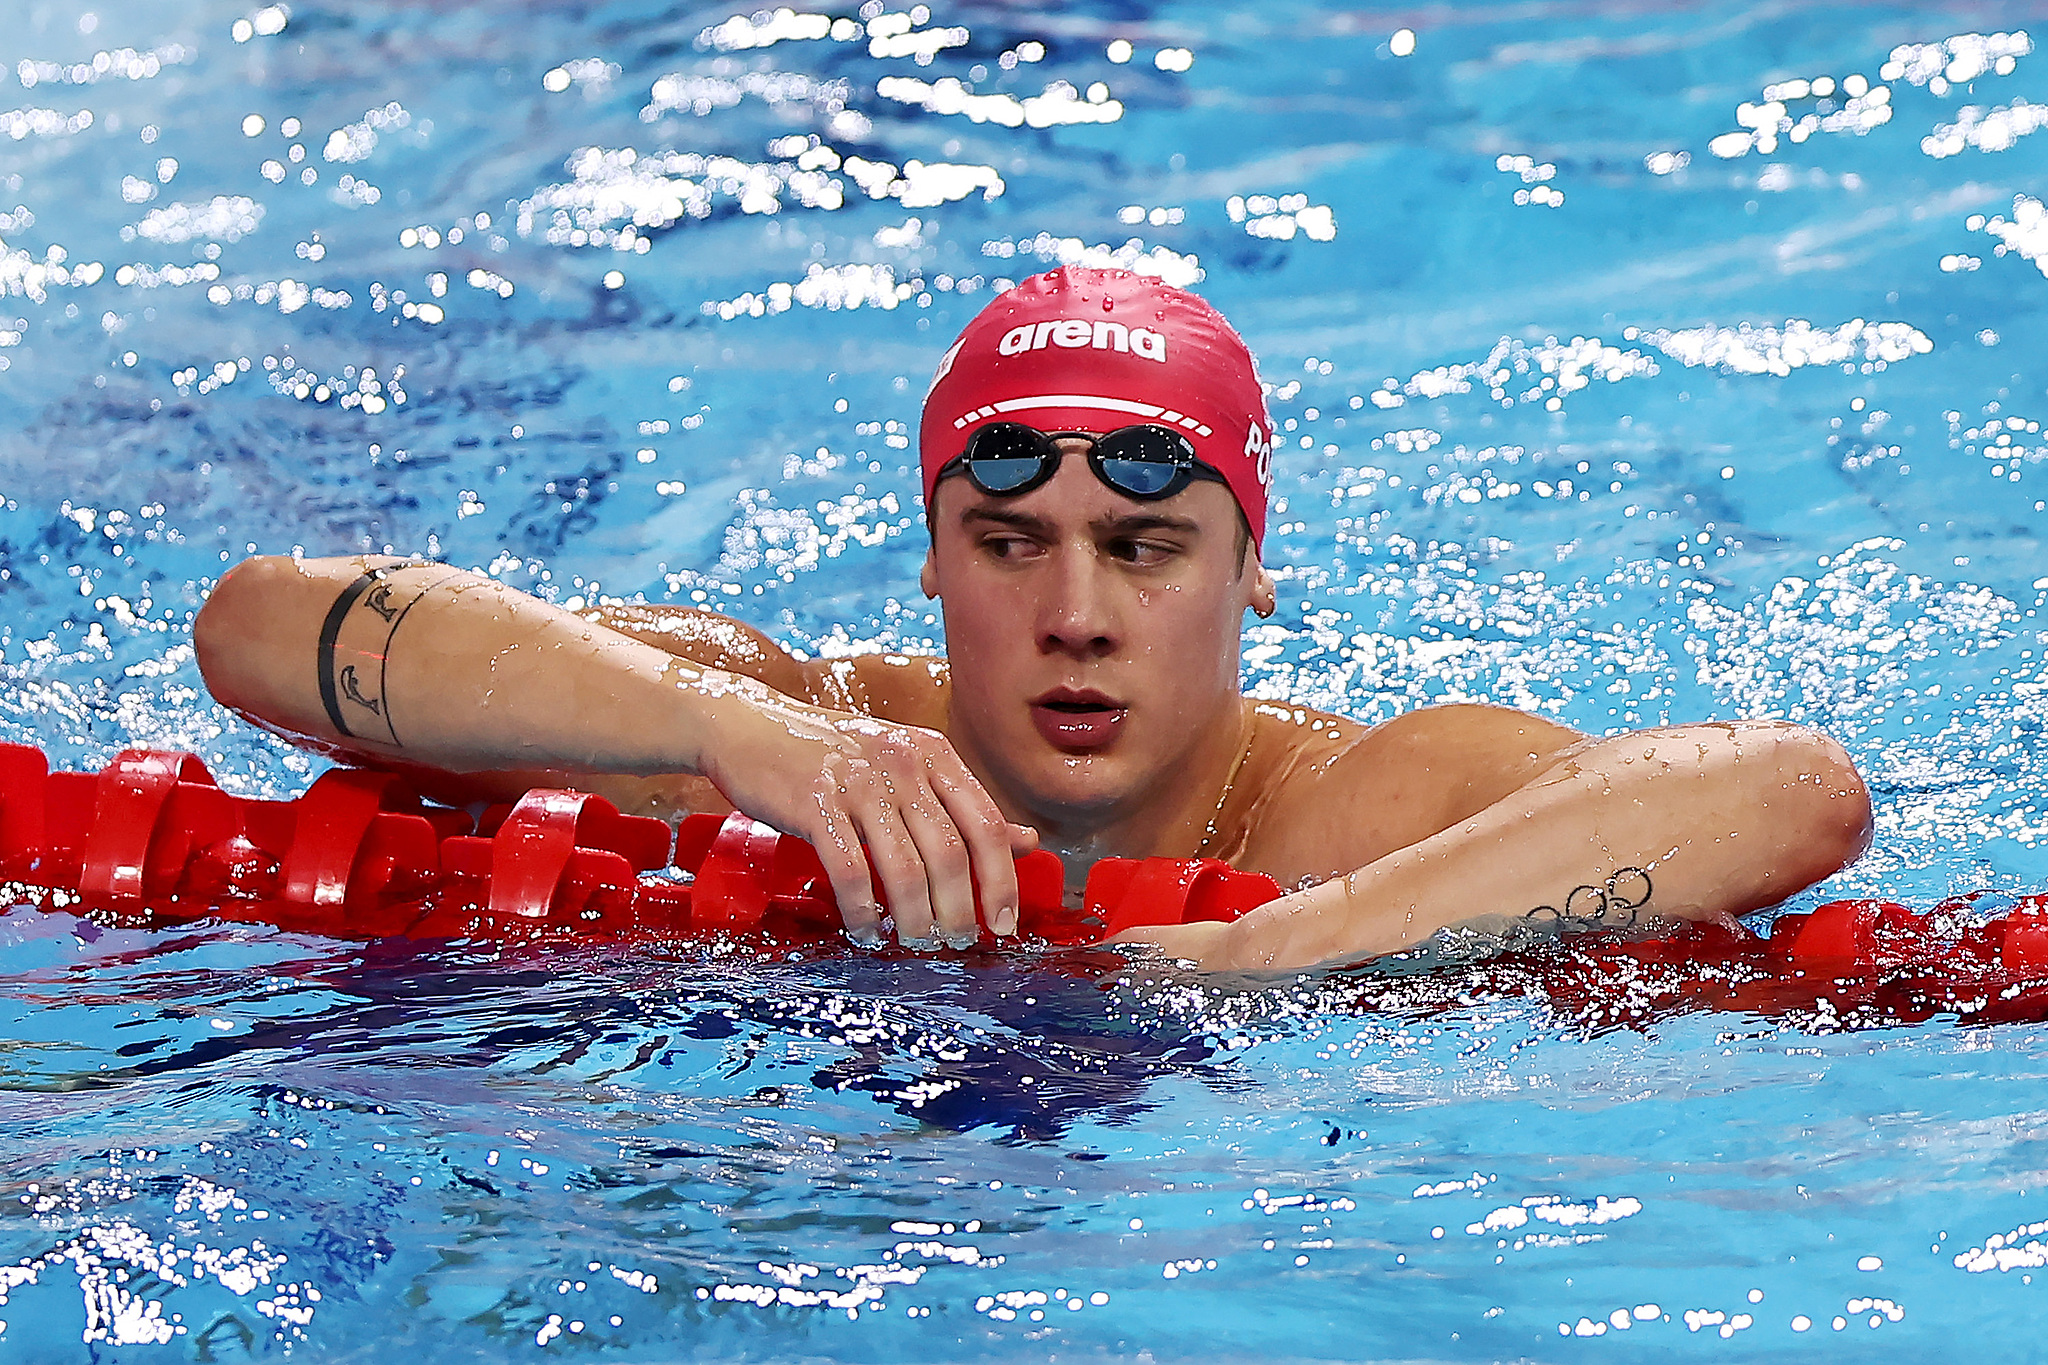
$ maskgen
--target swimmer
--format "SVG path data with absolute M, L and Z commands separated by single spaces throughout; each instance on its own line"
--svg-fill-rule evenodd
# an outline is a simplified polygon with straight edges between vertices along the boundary
M 941 361 L 924 409 L 919 444 L 930 541 L 920 585 L 943 609 L 947 655 L 799 661 L 752 627 L 710 612 L 662 604 L 558 608 L 477 573 L 400 558 L 252 558 L 224 575 L 194 626 L 199 663 L 216 699 L 265 726 L 348 762 L 401 770 L 446 799 L 506 798 L 533 785 L 576 785 L 643 814 L 738 810 L 817 846 L 853 940 L 876 944 L 890 927 L 870 887 L 870 856 L 903 944 L 973 944 L 980 917 L 997 936 L 1017 932 L 1016 854 L 1042 843 L 1079 875 L 1101 856 L 1216 857 L 1298 889 L 1236 921 L 1140 929 L 1125 935 L 1207 968 L 1268 971 L 1347 963 L 1416 946 L 1443 928 L 1531 923 L 1564 931 L 1738 914 L 1782 901 L 1858 857 L 1872 830 L 1868 792 L 1840 745 L 1809 728 L 1773 721 L 1697 724 L 1593 738 L 1527 712 L 1480 704 L 1424 707 L 1373 727 L 1301 706 L 1252 701 L 1238 687 L 1243 615 L 1272 616 L 1277 585 L 1261 562 L 1276 439 L 1249 350 L 1218 313 L 1194 295 L 1130 273 L 1069 267 L 1028 279 L 983 309 Z

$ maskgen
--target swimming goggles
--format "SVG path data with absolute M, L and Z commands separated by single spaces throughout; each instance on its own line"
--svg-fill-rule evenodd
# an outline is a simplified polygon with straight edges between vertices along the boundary
M 961 471 L 985 495 L 1001 497 L 1021 495 L 1042 485 L 1055 474 L 1061 455 L 1055 440 L 1075 437 L 1088 441 L 1087 460 L 1097 478 L 1113 490 L 1140 501 L 1162 500 L 1178 493 L 1194 480 L 1228 483 L 1220 472 L 1198 460 L 1193 443 L 1181 433 L 1157 424 L 1133 424 L 1096 437 L 1084 432 L 1045 433 L 1017 422 L 991 422 L 970 433 L 963 452 L 941 467 L 934 482 Z

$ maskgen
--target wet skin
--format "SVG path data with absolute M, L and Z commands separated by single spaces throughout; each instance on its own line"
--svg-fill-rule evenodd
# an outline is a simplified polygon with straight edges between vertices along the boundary
M 1152 929 L 1137 935 L 1206 966 L 1266 970 L 1356 960 L 1410 945 L 1451 924 L 1535 916 L 1562 928 L 1599 928 L 1603 886 L 1639 888 L 1642 914 L 1710 918 L 1771 904 L 1845 865 L 1869 839 L 1869 795 L 1838 745 L 1812 731 L 1778 722 L 1685 726 L 1593 740 L 1540 717 L 1488 705 L 1423 708 L 1373 728 L 1305 708 L 1248 702 L 1237 690 L 1243 612 L 1273 610 L 1273 582 L 1239 543 L 1237 510 L 1223 486 L 1197 481 L 1171 499 L 1139 503 L 1097 482 L 1072 443 L 1053 479 L 1021 497 L 989 498 L 958 477 L 939 486 L 923 586 L 943 603 L 951 662 L 894 655 L 800 662 L 751 628 L 708 612 L 661 606 L 599 606 L 574 616 L 477 575 L 394 560 L 251 560 L 224 577 L 194 629 L 202 669 L 220 701 L 305 742 L 422 777 L 429 789 L 464 800 L 566 781 L 648 813 L 739 808 L 817 845 L 855 937 L 873 937 L 879 921 L 862 852 L 873 858 L 904 941 L 972 941 L 977 884 L 991 928 L 1015 931 L 1013 854 L 1043 838 L 1078 876 L 1099 856 L 1217 856 L 1304 889 L 1237 923 Z M 375 656 L 390 744 L 336 729 L 312 662 Z M 405 629 L 356 613 L 316 652 L 314 637 L 368 568 L 377 568 Z
M 1009 818 L 1037 828 L 1042 840 L 1081 866 L 1106 853 L 1134 849 L 1192 852 L 1207 838 L 1219 795 L 1250 740 L 1251 717 L 1238 691 L 1237 648 L 1245 611 L 1273 609 L 1273 582 L 1239 544 L 1236 506 L 1224 486 L 1198 481 L 1166 501 L 1141 503 L 1096 480 L 1075 442 L 1062 442 L 1066 454 L 1052 480 L 1021 497 L 987 497 L 961 477 L 940 484 L 931 513 L 936 532 L 920 581 L 941 602 L 948 639 L 951 687 L 942 728 Z
M 1099 856 L 1215 856 L 1294 885 L 1347 872 L 1469 816 L 1536 774 L 1542 762 L 1584 737 L 1566 727 L 1502 707 L 1449 705 L 1416 712 L 1375 728 L 1309 708 L 1251 702 L 1239 693 L 1237 656 L 1244 612 L 1273 610 L 1274 583 L 1240 541 L 1238 514 L 1226 488 L 1198 482 L 1166 502 L 1136 502 L 1101 485 L 1078 458 L 1067 458 L 1051 481 L 1023 497 L 987 498 L 961 478 L 940 485 L 922 586 L 942 602 L 950 659 L 884 655 L 826 664 L 800 664 L 752 629 L 706 611 L 636 606 L 592 609 L 592 620 L 703 662 L 752 674 L 794 697 L 943 732 L 1011 821 L 1036 828 L 1042 843 L 1062 855 L 1077 881 Z M 1062 743 L 1044 731 L 1042 700 L 1081 696 L 1119 717 L 1109 738 Z M 712 791 L 658 779 L 634 789 L 607 788 L 637 809 L 654 810 L 685 794 L 694 808 L 725 809 Z

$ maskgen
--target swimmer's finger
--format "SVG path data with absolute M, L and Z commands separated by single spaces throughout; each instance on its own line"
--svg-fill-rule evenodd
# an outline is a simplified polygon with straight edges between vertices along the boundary
M 972 920 L 974 890 L 979 889 L 981 908 L 991 931 L 1001 938 L 1017 932 L 1019 897 L 1014 857 L 1036 845 L 1036 831 L 1029 831 L 1029 844 L 1019 851 L 1015 832 L 1023 828 L 1009 824 L 988 794 L 956 758 L 948 753 L 951 763 L 932 762 L 931 785 L 964 843 L 972 879 L 968 889 L 968 918 Z
M 936 931 L 947 946 L 957 949 L 969 948 L 980 938 L 975 908 L 975 881 L 967 844 L 946 807 L 935 792 L 928 789 L 901 809 L 905 828 L 913 841 L 927 878 L 929 899 L 936 923 Z
M 929 879 L 914 840 L 892 800 L 879 799 L 856 806 L 856 819 L 894 921 L 899 941 L 909 947 L 929 946 L 934 923 Z
M 822 802 L 818 825 L 806 834 L 826 871 L 848 936 L 862 946 L 879 946 L 883 940 L 881 907 L 876 903 L 867 857 L 862 848 L 857 824 L 837 802 Z

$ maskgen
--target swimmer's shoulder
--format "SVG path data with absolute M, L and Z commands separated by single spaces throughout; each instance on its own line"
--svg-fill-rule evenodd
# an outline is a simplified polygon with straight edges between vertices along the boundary
M 755 678 L 783 693 L 814 704 L 905 724 L 942 728 L 948 672 L 945 660 L 928 656 L 880 653 L 841 659 L 800 660 L 757 629 L 715 612 L 669 604 L 608 604 L 587 609 L 585 617 L 689 661 Z
M 830 679 L 835 686 L 861 699 L 861 711 L 892 722 L 944 731 L 950 675 L 947 660 L 935 656 L 884 652 L 834 660 L 818 660 L 809 665 L 822 680 Z
M 1546 762 L 1556 751 L 1586 738 L 1580 732 L 1535 714 L 1500 705 L 1481 703 L 1454 703 L 1419 708 L 1367 729 L 1354 746 L 1358 762 L 1378 768 L 1391 765 L 1402 771 L 1436 775 L 1439 780 L 1486 782 L 1489 773 L 1498 768 L 1500 781 L 1512 780 L 1516 770 Z M 1516 786 L 1533 774 L 1533 769 L 1512 782 Z
M 1323 877 L 1350 871 L 1471 817 L 1532 779 L 1562 750 L 1583 740 L 1581 733 L 1533 714 L 1498 705 L 1458 703 L 1422 708 L 1373 726 L 1315 711 L 1261 703 L 1256 710 L 1260 730 L 1255 743 L 1280 759 L 1265 765 L 1269 784 L 1246 845 L 1250 860 L 1289 882 L 1303 876 Z
M 754 678 L 785 694 L 806 699 L 807 680 L 798 661 L 787 650 L 751 626 L 716 612 L 670 604 L 609 603 L 594 605 L 579 612 L 585 618 L 690 662 Z

